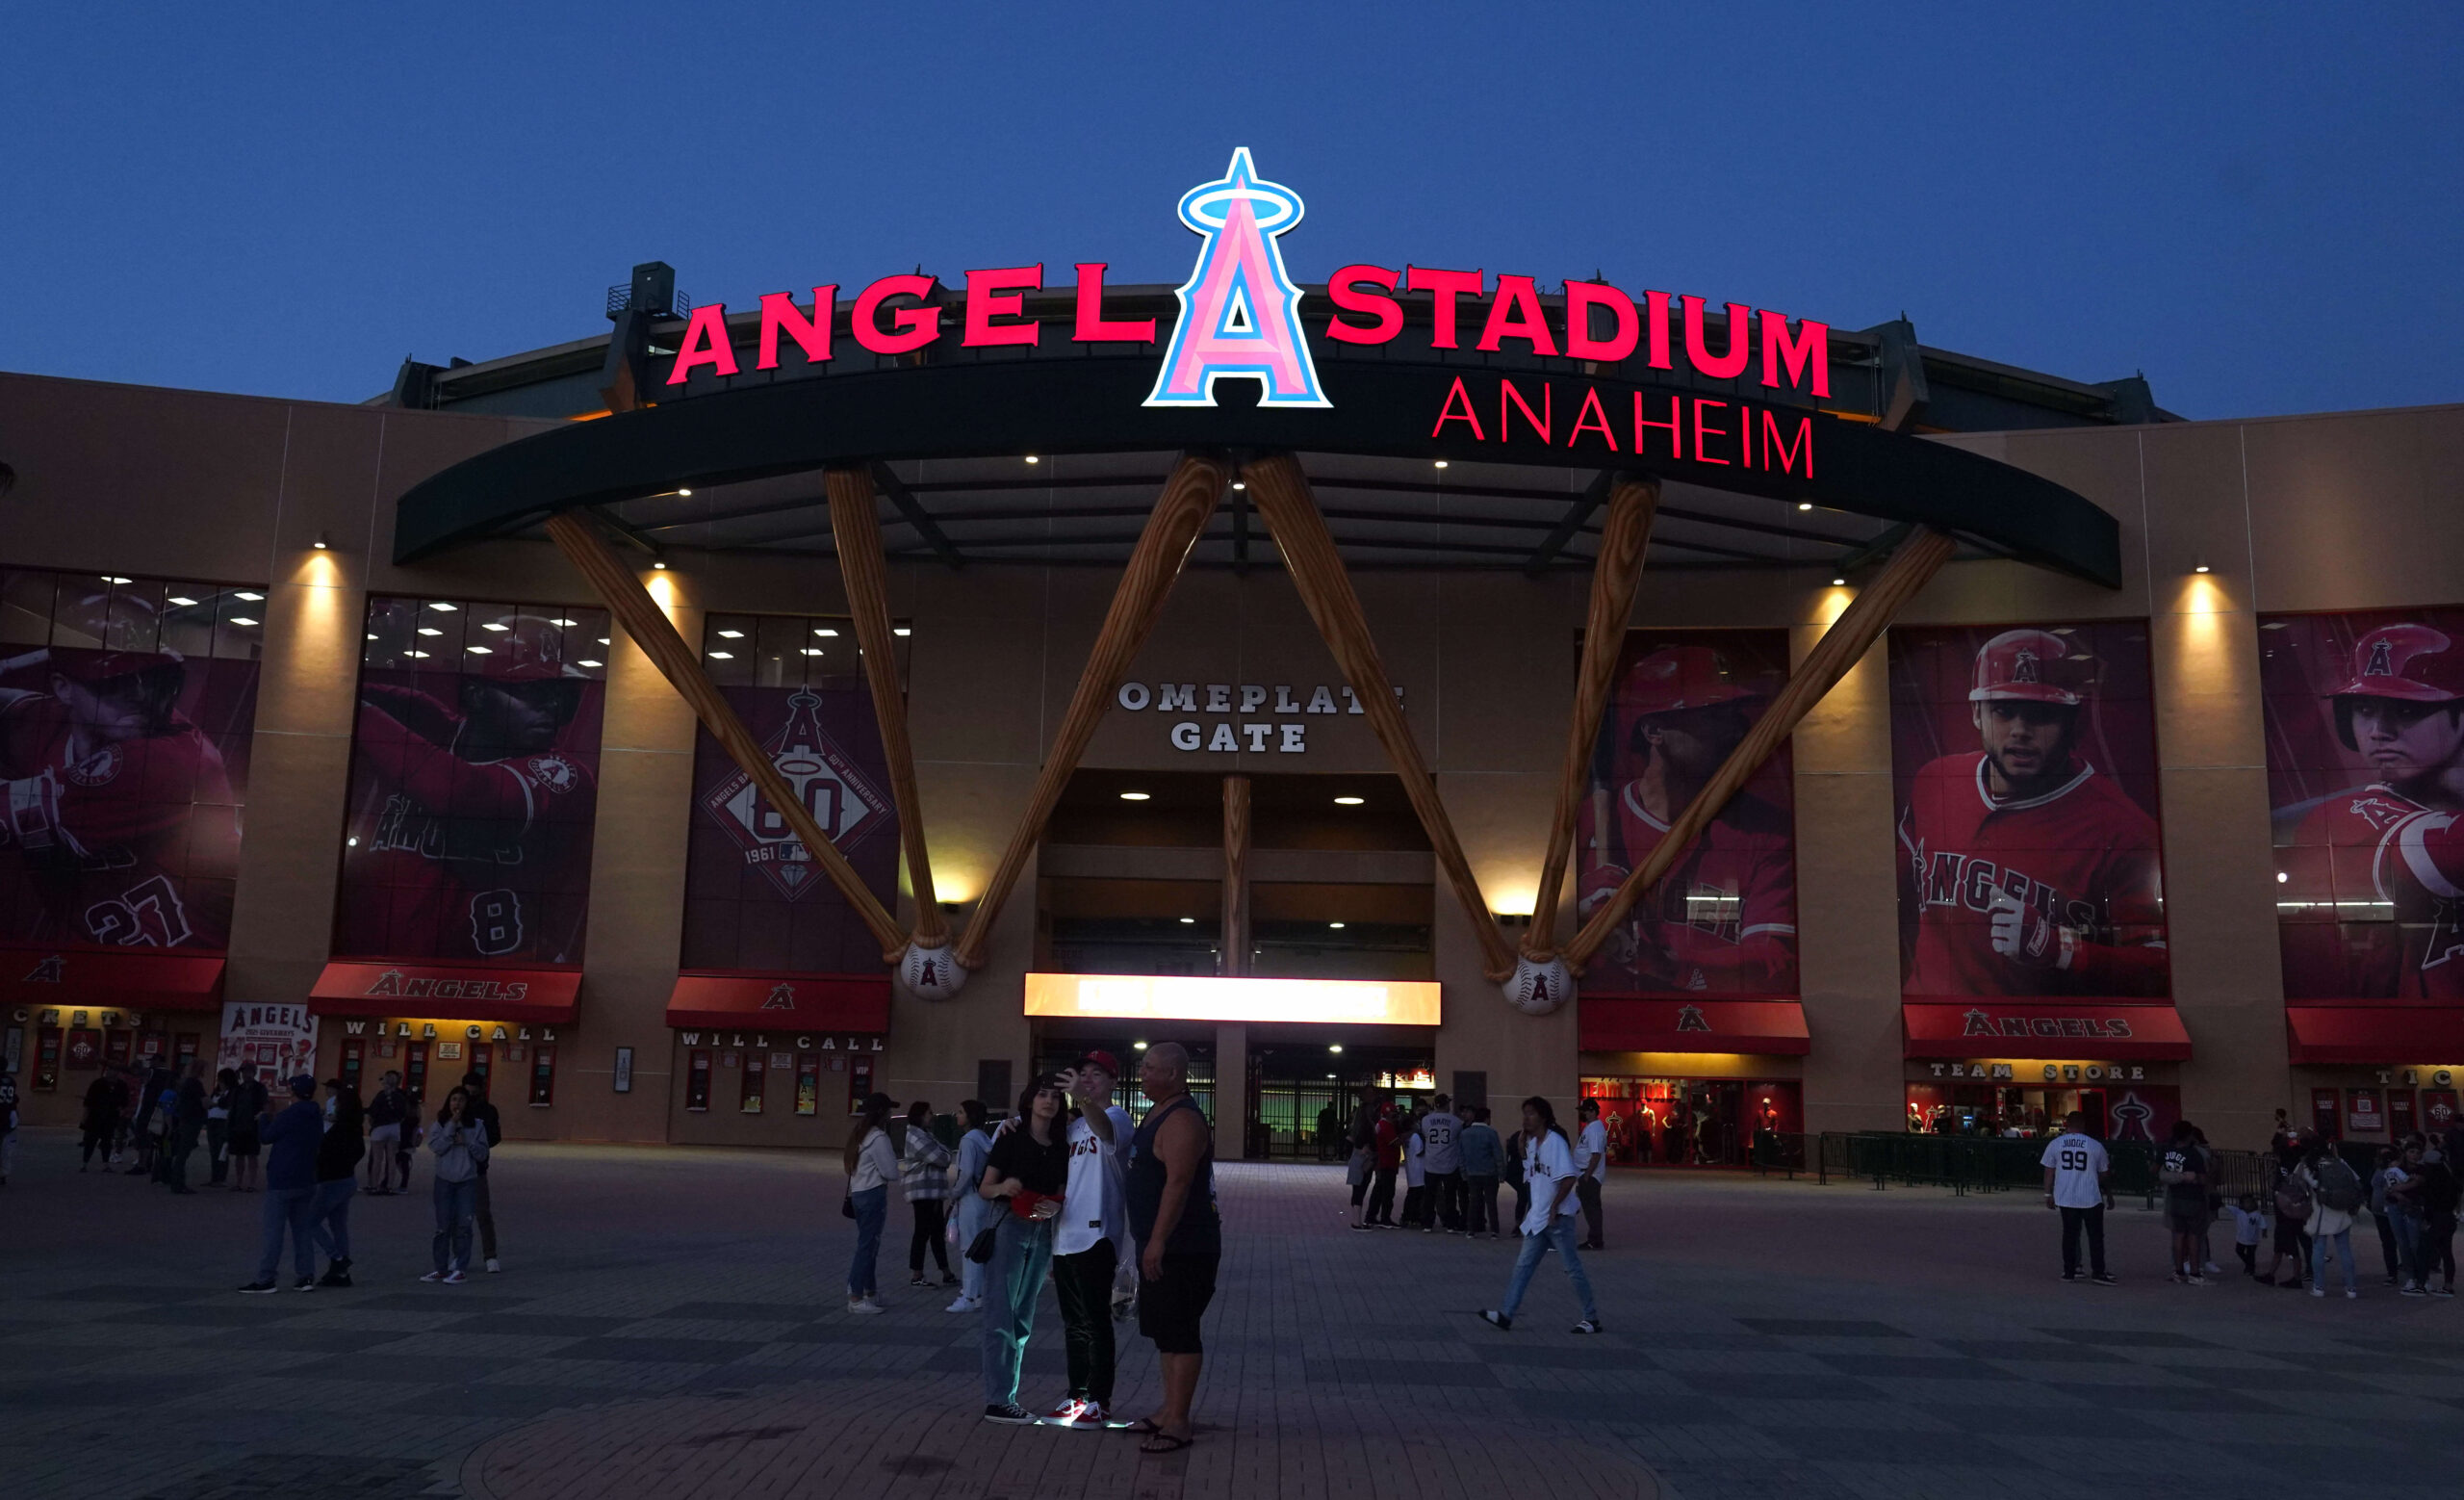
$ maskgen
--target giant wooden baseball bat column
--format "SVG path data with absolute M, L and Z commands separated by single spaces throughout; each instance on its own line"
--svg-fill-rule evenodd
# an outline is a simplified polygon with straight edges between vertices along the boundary
M 1956 546 L 1950 534 L 1931 527 L 1918 527 L 1903 541 L 1881 575 L 1856 598 L 1825 633 L 1755 724 L 1660 838 L 1650 856 L 1625 878 L 1610 900 L 1595 911 L 1561 956 L 1578 974 L 1643 893 L 1659 882 L 1725 805 L 1819 700 L 1843 677 L 1907 603 L 1948 558 Z
M 1219 973 L 1223 976 L 1243 976 L 1251 972 L 1250 896 L 1247 869 L 1251 841 L 1251 786 L 1248 776 L 1227 774 L 1222 781 L 1222 847 L 1223 859 L 1219 948 Z
M 1579 802 L 1588 790 L 1590 762 L 1642 570 L 1660 492 L 1657 480 L 1629 477 L 1619 480 L 1612 491 L 1595 563 L 1575 701 L 1533 914 L 1507 995 L 1521 1008 L 1537 1014 L 1562 1004 L 1573 993 L 1572 977 L 1556 955 L 1554 937 L 1557 911 Z
M 957 962 L 969 969 L 979 968 L 996 918 L 1123 676 L 1151 631 L 1191 549 L 1219 501 L 1229 477 L 1228 465 L 1212 457 L 1183 456 L 1167 480 L 1116 589 L 1074 694 L 1042 764 L 1026 809 L 956 949 Z
M 762 797 L 775 810 L 881 944 L 885 962 L 896 962 L 908 944 L 907 935 L 834 845 L 756 738 L 748 731 L 663 611 L 635 576 L 615 556 L 587 512 L 568 510 L 551 517 L 545 529 L 627 633 L 659 669 Z
M 833 535 L 886 756 L 916 912 L 912 937 L 899 960 L 898 972 L 909 992 L 929 998 L 948 998 L 963 984 L 964 972 L 951 957 L 948 925 L 938 905 L 932 873 L 888 605 L 886 557 L 879 523 L 875 484 L 868 468 L 830 468 L 825 475 Z
M 1502 982 L 1516 971 L 1516 957 L 1490 912 L 1395 696 L 1359 602 L 1303 472 L 1292 456 L 1277 454 L 1254 460 L 1243 468 L 1248 495 L 1280 549 L 1298 592 L 1382 744 L 1433 847 L 1439 865 L 1480 943 L 1484 971 L 1493 982 Z

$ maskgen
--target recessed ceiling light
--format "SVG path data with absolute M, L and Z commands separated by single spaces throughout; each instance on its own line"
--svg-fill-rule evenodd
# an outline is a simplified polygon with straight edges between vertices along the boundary
M 667 569 L 667 564 L 662 560 L 658 561 L 654 561 L 653 565 L 654 570 L 658 570 L 663 571 Z
M 379 638 L 375 633 L 366 633 L 366 639 L 372 641 Z
M 1039 464 L 1040 460 L 1039 455 L 1032 454 L 1024 455 L 1024 461 L 1029 465 Z
M 132 582 L 131 579 L 124 577 L 104 575 L 99 578 L 108 584 L 116 585 L 126 585 Z
M 467 654 L 478 654 L 482 655 L 493 654 L 490 648 L 478 645 L 466 646 Z
M 1439 459 L 1434 461 L 1434 468 L 1441 470 L 1445 469 L 1449 467 L 1449 461 L 1444 459 Z
M 435 628 L 422 627 L 417 629 L 417 634 L 424 636 L 439 636 L 443 634 L 441 630 Z
M 1833 587 L 1845 586 L 1845 582 L 1844 577 L 1835 577 L 1831 582 Z
M 583 667 L 594 668 L 600 667 L 604 663 L 596 659 L 584 659 L 576 663 Z
M 2194 567 L 2194 573 L 2202 575 L 2210 574 L 2211 569 L 2208 565 L 2201 563 Z
M 2275 878 L 2278 883 L 2285 883 L 2289 881 L 2289 873 L 2280 871 L 2276 873 Z
M 1330 1053 L 1339 1054 L 1344 1051 L 1343 1044 L 1330 1044 L 1328 1049 Z
M 716 633 L 722 637 L 729 639 L 737 639 L 742 637 L 744 633 L 737 630 L 722 630 Z
M 816 628 L 814 634 L 819 636 L 830 637 L 836 637 L 839 634 L 836 630 L 830 628 Z
M 1178 919 L 1181 924 L 1194 924 L 1195 919 L 1194 918 L 1184 917 Z
M 574 619 L 560 617 L 553 617 L 549 620 L 550 624 L 562 628 L 569 628 L 578 624 Z
M 193 607 L 196 603 L 195 599 L 184 596 L 173 595 L 168 597 L 168 603 L 176 607 Z
M 1124 801 L 1142 802 L 1150 799 L 1150 794 L 1143 791 L 1124 791 L 1119 793 L 1119 799 Z
M 1137 1050 L 1145 1050 L 1148 1047 L 1148 1043 L 1144 1041 L 1141 1040 L 1133 1042 L 1133 1048 Z
M 491 632 L 503 633 L 511 628 L 504 624 L 493 622 L 487 622 L 482 625 L 483 629 Z
M 597 642 L 603 645 L 610 644 L 610 637 L 599 637 Z
M 429 608 L 444 612 L 454 612 L 458 608 L 455 604 L 441 602 L 430 603 Z M 244 594 L 240 597 L 246 598 L 253 596 Z
M 1245 491 L 1246 487 L 1245 482 L 1237 480 L 1232 483 L 1231 488 L 1236 491 Z
M 414 659 L 426 659 L 429 655 L 428 653 L 417 650 L 411 650 L 406 653 L 407 657 Z
M 1330 930 L 1340 930 L 1345 928 L 1346 923 L 1339 921 L 1331 921 L 1327 924 Z
M 817 657 L 825 654 L 822 648 L 808 647 L 801 650 L 801 654 L 810 657 Z
M 693 492 L 690 488 L 680 488 L 676 493 L 679 497 L 685 498 L 690 498 Z
M 732 659 L 732 654 L 725 651 L 712 651 L 707 653 L 708 657 L 714 659 Z
M 1355 795 L 1338 795 L 1333 800 L 1335 804 L 1341 806 L 1356 806 L 1363 805 L 1365 798 Z
M 1812 504 L 1809 502 L 1800 502 L 1796 508 L 1801 512 L 1810 512 L 1813 507 Z
M 900 637 L 907 637 L 911 635 L 911 628 L 906 627 L 893 627 L 893 635 Z
M 248 617 L 233 616 L 229 621 L 233 624 L 245 627 L 252 627 L 258 624 L 257 620 Z

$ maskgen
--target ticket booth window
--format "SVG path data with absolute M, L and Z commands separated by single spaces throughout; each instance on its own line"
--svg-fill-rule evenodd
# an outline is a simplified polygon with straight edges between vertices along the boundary
M 198 1058 L 201 1047 L 201 1034 L 193 1032 L 182 1032 L 174 1035 L 174 1048 L 175 1066 L 184 1070 L 187 1064 Z
M 539 1045 L 532 1047 L 528 1102 L 536 1108 L 552 1105 L 554 1080 L 554 1047 L 550 1045 Z
M 757 1049 L 745 1052 L 740 1076 L 739 1111 L 744 1114 L 757 1115 L 762 1112 L 765 1073 L 765 1054 Z
M 141 1061 L 149 1067 L 163 1063 L 168 1055 L 168 1039 L 167 1033 L 160 1031 L 146 1031 L 140 1036 L 139 1048 Z
M 352 1091 L 364 1093 L 362 1077 L 365 1043 L 359 1039 L 345 1040 L 342 1049 L 340 1076 Z
M 469 1047 L 469 1062 L 466 1072 L 476 1078 L 481 1092 L 493 1096 L 492 1080 L 493 1047 L 488 1043 L 472 1043 Z
M 686 1109 L 690 1112 L 707 1112 L 710 1096 L 711 1055 L 707 1049 L 695 1049 L 689 1053 L 687 1077 Z
M 796 1089 L 794 1112 L 798 1117 L 811 1117 L 817 1114 L 820 1065 L 818 1054 L 810 1050 L 797 1054 Z
M 848 1111 L 850 1115 L 860 1114 L 863 1100 L 873 1093 L 873 1064 L 869 1059 L 850 1060 Z
M 91 1028 L 70 1028 L 67 1034 L 66 1050 L 67 1066 L 73 1071 L 86 1071 L 97 1068 L 102 1045 L 100 1034 Z
M 102 1056 L 106 1065 L 116 1067 L 129 1065 L 134 1055 L 135 1032 L 120 1028 L 108 1028 L 104 1033 Z
M 429 1046 L 424 1042 L 409 1043 L 405 1050 L 404 1086 L 415 1099 L 424 1102 L 428 1065 Z
M 2313 1087 L 2313 1126 L 2326 1139 L 2337 1140 L 2342 1138 L 2339 1090 L 2333 1087 Z
M 34 1085 L 38 1092 L 55 1092 L 59 1086 L 64 1036 L 58 1027 L 45 1026 L 38 1029 Z

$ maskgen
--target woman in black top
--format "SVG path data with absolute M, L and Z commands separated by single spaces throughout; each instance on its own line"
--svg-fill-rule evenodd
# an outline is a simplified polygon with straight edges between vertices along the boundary
M 1028 1426 L 1038 1419 L 1015 1402 L 1024 1350 L 1030 1338 L 1041 1288 L 1049 1273 L 1053 1247 L 1052 1221 L 1061 1209 L 1067 1166 L 1066 1085 L 1058 1074 L 1040 1074 L 1019 1097 L 1018 1123 L 994 1141 L 977 1193 L 1008 1209 L 996 1223 L 996 1249 L 986 1279 L 982 1363 L 988 1422 Z
M 330 1264 L 319 1285 L 346 1288 L 352 1284 L 349 1273 L 352 1262 L 348 1229 L 348 1204 L 357 1188 L 357 1167 L 364 1153 L 365 1109 L 356 1089 L 340 1077 L 327 1079 L 327 1117 L 316 1160 L 316 1188 L 311 1221 L 316 1244 L 324 1250 Z

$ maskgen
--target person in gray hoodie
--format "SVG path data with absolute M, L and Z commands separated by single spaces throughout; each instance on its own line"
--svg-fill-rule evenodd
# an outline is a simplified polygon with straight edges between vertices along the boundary
M 432 1246 L 433 1270 L 421 1278 L 423 1281 L 461 1284 L 470 1259 L 479 1174 L 488 1157 L 490 1140 L 484 1124 L 472 1109 L 468 1093 L 458 1086 L 449 1092 L 425 1144 L 436 1159 L 432 1193 L 436 1226 Z

